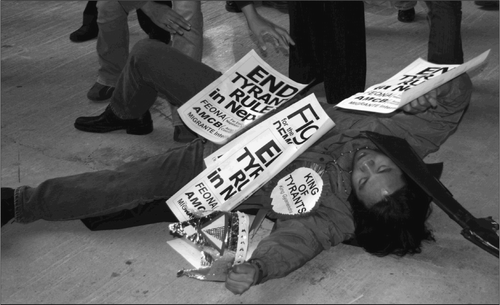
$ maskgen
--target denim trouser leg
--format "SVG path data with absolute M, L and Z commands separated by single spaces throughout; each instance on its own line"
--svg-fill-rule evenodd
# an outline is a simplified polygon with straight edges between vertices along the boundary
M 117 82 L 116 88 L 111 99 L 110 105 L 114 113 L 123 119 L 137 118 L 147 111 L 154 103 L 159 92 L 168 99 L 170 103 L 180 106 L 220 76 L 221 73 L 202 63 L 193 59 L 165 44 L 155 40 L 145 39 L 140 41 L 133 47 L 127 63 Z
M 417 1 L 391 1 L 394 7 L 399 10 L 403 10 L 402 11 L 411 9 L 415 7 L 417 3 Z
M 129 40 L 128 13 L 133 9 L 130 5 L 125 8 L 117 1 L 98 1 L 97 5 L 98 11 L 98 17 L 97 21 L 99 29 L 99 34 L 97 40 L 96 49 L 98 56 L 99 64 L 98 77 L 97 82 L 103 85 L 114 87 L 118 77 L 126 63 L 129 53 Z
M 191 30 L 187 31 L 185 29 L 183 35 L 172 34 L 172 47 L 192 58 L 201 62 L 203 50 L 203 17 L 201 9 L 201 1 L 172 1 L 172 9 L 187 20 L 191 25 Z
M 201 1 L 172 1 L 172 9 L 186 19 L 191 25 L 191 31 L 184 31 L 184 35 L 178 35 L 172 34 L 172 47 L 192 58 L 201 62 L 203 53 L 203 17 L 201 9 Z M 173 126 L 177 126 L 183 124 L 177 112 L 178 106 L 170 104 L 172 116 Z
M 161 155 L 145 159 L 127 163 L 113 170 L 103 170 L 47 180 L 35 188 L 24 186 L 16 189 L 15 201 L 16 221 L 22 223 L 27 223 L 42 219 L 53 221 L 79 219 L 104 215 L 128 209 L 159 199 L 168 199 L 203 170 L 203 156 L 204 144 L 198 139 L 183 147 L 173 149 Z
M 428 52 L 427 61 L 439 64 L 460 64 L 464 63 L 461 37 L 462 1 L 426 1 L 426 4 L 429 9 L 428 16 L 429 25 L 430 29 L 428 45 Z

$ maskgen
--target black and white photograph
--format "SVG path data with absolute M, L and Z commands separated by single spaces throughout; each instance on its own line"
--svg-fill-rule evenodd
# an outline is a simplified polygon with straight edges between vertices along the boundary
M 0 304 L 499 304 L 499 171 L 499 55 L 499 1 L 392 1 L 388 0 L 342 1 L 88 1 L 0 0 L 1 268 Z

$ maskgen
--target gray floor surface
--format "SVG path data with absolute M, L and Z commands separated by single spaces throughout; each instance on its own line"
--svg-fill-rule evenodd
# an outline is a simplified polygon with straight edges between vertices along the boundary
M 254 287 L 241 296 L 232 295 L 222 284 L 175 277 L 178 269 L 188 266 L 186 261 L 165 242 L 171 239 L 167 224 L 157 224 L 117 231 L 89 232 L 80 221 L 54 222 L 38 221 L 28 225 L 8 224 L 1 229 L 1 303 L 411 303 L 499 303 L 499 260 L 460 236 L 460 227 L 435 205 L 430 221 L 438 242 L 426 244 L 421 254 L 401 258 L 372 256 L 355 247 L 343 245 L 322 253 L 303 267 L 283 278 Z M 1 186 L 36 185 L 49 178 L 115 167 L 126 162 L 161 153 L 175 146 L 169 108 L 161 98 L 151 109 L 156 130 L 147 136 L 129 136 L 122 131 L 105 134 L 84 133 L 73 128 L 76 117 L 101 113 L 107 104 L 88 101 L 85 94 L 95 81 L 98 66 L 94 40 L 77 44 L 69 41 L 68 35 L 80 26 L 85 1 L 1 1 Z M 435 153 L 425 158 L 427 162 L 445 162 L 442 180 L 458 200 L 476 217 L 493 216 L 498 222 L 499 186 L 498 176 L 499 120 L 499 25 L 498 10 L 485 10 L 468 1 L 463 1 L 462 33 L 465 59 L 468 60 L 491 48 L 489 63 L 483 72 L 473 78 L 474 90 L 471 104 L 456 133 Z M 426 58 L 428 27 L 423 6 L 418 5 L 416 21 L 407 24 L 397 21 L 395 10 L 381 6 L 366 7 L 368 67 L 367 86 L 385 80 L 419 57 Z M 203 62 L 223 72 L 256 45 L 250 35 L 243 15 L 226 12 L 223 1 L 202 2 L 205 24 Z M 266 61 L 280 72 L 287 74 L 288 57 L 269 48 L 266 54 L 259 52 Z M 288 29 L 288 15 L 271 8 L 258 6 L 262 15 Z M 131 45 L 146 36 L 139 27 L 134 12 L 129 17 Z M 316 89 L 320 100 L 324 101 L 323 89 Z

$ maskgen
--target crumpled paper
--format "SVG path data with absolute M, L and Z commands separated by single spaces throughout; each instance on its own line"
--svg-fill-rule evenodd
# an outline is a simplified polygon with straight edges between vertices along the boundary
M 246 214 L 239 212 L 211 211 L 191 220 L 170 224 L 169 229 L 174 236 L 185 238 L 200 249 L 200 262 L 202 267 L 198 269 L 183 269 L 178 271 L 177 277 L 185 276 L 206 281 L 225 281 L 229 270 L 232 266 L 243 263 L 245 260 L 249 242 L 248 234 L 249 230 L 249 218 Z

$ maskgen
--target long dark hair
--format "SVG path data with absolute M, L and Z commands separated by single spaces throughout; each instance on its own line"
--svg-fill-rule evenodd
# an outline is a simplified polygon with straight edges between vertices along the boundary
M 389 195 L 369 208 L 357 197 L 353 191 L 349 197 L 349 201 L 353 210 L 353 214 L 355 225 L 355 237 L 358 244 L 370 253 L 379 256 L 385 256 L 391 254 L 402 256 L 409 254 L 421 253 L 422 241 L 433 241 L 435 240 L 430 229 L 427 228 L 426 222 L 431 212 L 431 198 L 411 179 L 403 173 L 403 180 L 407 183 L 404 187 Z

